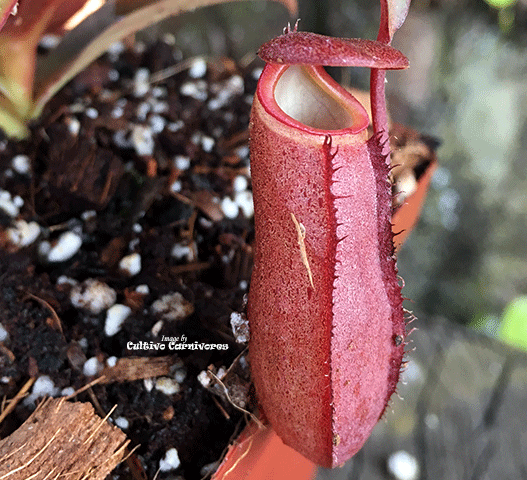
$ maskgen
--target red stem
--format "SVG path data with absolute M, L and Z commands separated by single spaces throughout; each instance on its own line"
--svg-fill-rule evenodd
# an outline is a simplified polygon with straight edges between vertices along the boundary
M 380 143 L 388 148 L 386 141 L 388 137 L 388 120 L 385 97 L 385 89 L 386 71 L 382 69 L 371 69 L 370 84 L 370 91 L 372 114 L 372 123 L 374 134 L 379 136 Z
M 370 92 L 372 115 L 372 125 L 374 134 L 379 136 L 379 140 L 382 147 L 382 153 L 386 155 L 386 160 L 389 165 L 390 161 L 390 151 L 388 141 L 388 120 L 385 95 L 386 69 L 371 69 L 370 80 Z M 387 0 L 381 1 L 380 23 L 377 41 L 390 45 L 391 39 L 389 29 L 388 7 Z

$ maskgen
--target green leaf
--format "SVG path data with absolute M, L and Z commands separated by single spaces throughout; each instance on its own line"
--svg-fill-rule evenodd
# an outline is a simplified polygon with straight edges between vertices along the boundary
M 523 349 L 527 351 L 527 296 L 522 296 L 516 298 L 508 304 L 504 311 L 499 332 L 499 338 L 509 344 Z
M 27 137 L 29 131 L 24 121 L 22 121 L 10 102 L 4 97 L 0 96 L 0 127 L 8 136 L 20 139 Z
M 517 0 L 485 0 L 486 3 L 495 8 L 501 9 L 509 7 L 517 3 Z

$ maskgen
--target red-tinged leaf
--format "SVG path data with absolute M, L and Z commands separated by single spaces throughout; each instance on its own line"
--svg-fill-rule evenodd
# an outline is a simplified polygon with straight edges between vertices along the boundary
M 408 12 L 411 0 L 381 0 L 381 17 L 379 33 L 377 40 L 387 44 L 390 44 L 394 34 L 403 24 Z
M 0 34 L 0 90 L 13 105 L 21 121 L 25 120 L 32 108 L 33 92 L 33 82 L 36 65 L 36 54 L 38 44 L 43 34 L 60 26 L 78 9 L 82 7 L 86 0 L 72 0 L 65 3 L 63 0 L 26 0 L 21 2 L 17 14 L 8 20 L 5 27 Z
M 308 32 L 291 31 L 269 41 L 260 48 L 258 54 L 264 61 L 281 64 L 296 65 L 302 64 L 306 65 L 345 66 L 350 66 L 389 69 L 403 69 L 408 67 L 408 60 L 401 52 L 380 42 L 364 39 L 335 38 Z
M 22 4 L 16 18 L 8 21 L 6 26 L 0 33 L 0 89 L 7 99 L 12 102 L 20 118 L 24 119 L 31 108 L 34 70 L 35 72 L 36 53 L 38 42 L 56 11 L 59 2 L 48 1 L 36 2 L 35 7 L 38 7 L 36 12 L 29 11 L 26 3 Z M 37 18 L 39 22 L 32 22 Z
M 17 11 L 18 7 L 18 0 L 0 0 L 0 30 L 3 28 L 6 22 L 11 15 L 15 15 Z
M 411 0 L 387 0 L 388 4 L 389 22 L 389 27 L 391 36 L 401 27 L 405 20 L 408 12 Z
M 328 467 L 340 465 L 360 449 L 383 412 L 396 386 L 404 349 L 405 328 L 400 290 L 397 280 L 391 229 L 391 188 L 388 182 L 388 167 L 377 136 L 367 139 L 368 116 L 362 106 L 317 66 L 285 66 L 267 64 L 260 79 L 251 118 L 251 169 L 255 210 L 255 255 L 248 307 L 251 336 L 249 349 L 252 372 L 257 394 L 265 414 L 283 441 L 316 463 Z
M 59 46 L 46 56 L 45 62 L 38 64 L 35 79 L 35 108 L 31 116 L 35 117 L 39 115 L 43 106 L 59 89 L 81 70 L 107 50 L 111 44 L 134 32 L 156 23 L 170 16 L 201 7 L 215 4 L 224 3 L 229 0 L 160 0 L 156 1 L 148 0 L 133 0 L 129 2 L 122 0 L 109 0 L 98 10 L 65 36 Z M 280 0 L 291 12 L 296 10 L 296 0 Z
M 8 37 L 27 36 L 27 32 L 34 29 L 44 32 L 61 32 L 64 24 L 70 17 L 83 7 L 88 0 L 19 0 L 19 7 L 16 15 L 11 17 L 8 21 L 3 32 Z M 53 11 L 51 18 L 46 12 Z

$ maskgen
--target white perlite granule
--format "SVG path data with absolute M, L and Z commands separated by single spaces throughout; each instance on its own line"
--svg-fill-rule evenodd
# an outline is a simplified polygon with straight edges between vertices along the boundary
M 73 306 L 77 308 L 86 310 L 95 315 L 109 308 L 115 304 L 117 296 L 116 291 L 110 287 L 105 283 L 95 279 L 87 279 L 80 284 L 74 286 L 70 293 L 70 300 Z
M 68 231 L 61 234 L 55 243 L 51 243 L 47 241 L 43 241 L 39 246 L 39 253 L 47 262 L 54 263 L 58 263 L 66 261 L 72 258 L 79 250 L 82 245 L 82 238 L 78 234 Z
M 166 395 L 172 395 L 180 391 L 180 386 L 178 382 L 174 379 L 167 377 L 160 377 L 156 379 L 155 386 L 156 390 L 160 391 Z
M 137 275 L 141 270 L 141 256 L 137 253 L 133 253 L 124 257 L 123 257 L 119 263 L 119 269 L 128 275 L 133 276 Z
M 189 302 L 178 292 L 174 292 L 163 296 L 154 302 L 153 303 L 151 308 L 154 313 L 160 314 L 163 320 L 181 320 L 187 317 L 193 313 L 194 309 L 193 305 Z
M 22 175 L 26 175 L 30 173 L 31 165 L 30 158 L 26 155 L 20 154 L 13 157 L 11 164 L 12 168 L 18 173 Z
M 20 248 L 26 247 L 31 244 L 37 239 L 41 232 L 41 227 L 37 222 L 33 221 L 29 222 L 29 223 L 24 220 L 16 220 L 14 227 L 8 228 L 7 233 L 9 240 L 12 244 Z
M 177 469 L 180 465 L 180 461 L 177 450 L 174 448 L 170 448 L 166 453 L 164 458 L 160 460 L 159 467 L 160 471 L 165 472 Z
M 84 364 L 83 369 L 83 374 L 86 376 L 94 376 L 100 372 L 103 368 L 103 366 L 96 357 L 91 357 L 91 358 L 87 360 Z
M 105 323 L 105 332 L 106 336 L 113 336 L 119 332 L 124 322 L 129 316 L 132 312 L 131 308 L 125 305 L 119 304 L 114 304 L 107 312 Z
M 249 330 L 249 324 L 247 318 L 243 314 L 236 312 L 232 312 L 230 318 L 231 327 L 236 341 L 238 343 L 245 343 L 249 342 L 250 335 Z

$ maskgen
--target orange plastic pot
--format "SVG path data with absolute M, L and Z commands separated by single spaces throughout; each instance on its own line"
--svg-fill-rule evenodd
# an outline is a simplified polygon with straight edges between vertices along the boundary
M 245 429 L 237 440 L 230 447 L 221 465 L 211 479 L 216 480 L 312 480 L 316 473 L 316 465 L 283 443 L 270 426 L 260 426 L 252 421 Z
M 392 230 L 395 235 L 394 240 L 394 244 L 397 251 L 400 248 L 418 221 L 426 196 L 432 176 L 437 166 L 436 161 L 430 162 L 425 171 L 418 180 L 416 189 L 413 194 L 408 197 L 403 205 L 396 210 L 392 217 Z

